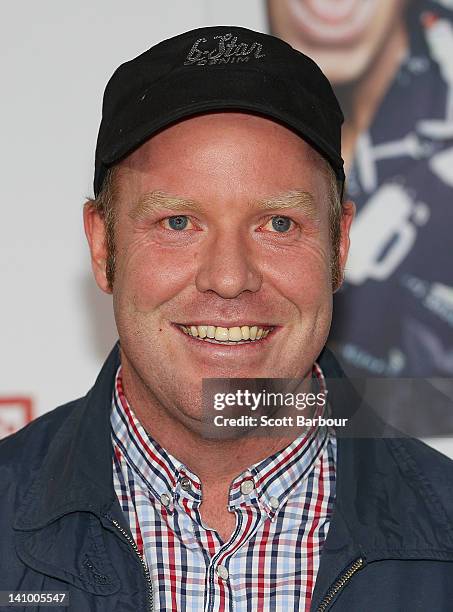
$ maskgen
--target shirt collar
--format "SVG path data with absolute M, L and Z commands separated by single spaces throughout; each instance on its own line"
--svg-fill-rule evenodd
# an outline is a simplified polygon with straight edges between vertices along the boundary
M 129 467 L 139 478 L 140 483 L 152 493 L 156 500 L 165 500 L 168 511 L 173 511 L 175 502 L 179 498 L 196 504 L 202 501 L 201 481 L 192 471 L 163 448 L 144 428 L 136 416 L 124 393 L 122 381 L 122 370 L 120 365 L 116 372 L 112 402 L 111 422 L 113 447 L 116 461 L 121 460 L 121 455 Z M 261 461 L 254 464 L 240 474 L 231 484 L 229 498 L 229 509 L 256 502 L 272 520 L 293 491 L 308 476 L 326 444 L 329 435 L 334 435 L 333 431 L 324 426 L 313 425 L 286 447 Z M 326 391 L 325 378 L 319 365 L 314 363 L 312 375 L 322 392 Z M 327 404 L 318 406 L 313 416 L 323 416 L 326 411 Z M 247 481 L 251 481 L 253 485 L 243 485 Z
M 307 478 L 326 445 L 329 436 L 334 436 L 334 432 L 325 426 L 319 426 L 315 423 L 289 445 L 270 456 L 251 466 L 235 479 L 230 490 L 230 509 L 246 501 L 247 495 L 241 491 L 242 482 L 253 479 L 255 496 L 264 511 L 273 519 L 297 487 Z M 322 393 L 326 393 L 325 377 L 319 365 L 315 363 L 312 371 L 312 375 Z M 323 405 L 319 404 L 312 417 L 324 416 L 328 411 L 327 404 Z
M 172 497 L 179 479 L 178 461 L 155 441 L 146 431 L 132 409 L 124 393 L 122 378 L 122 369 L 120 364 L 116 372 L 112 400 L 111 422 L 113 447 L 116 461 L 124 460 L 129 468 L 138 476 L 139 483 L 150 491 L 156 499 L 161 499 L 164 495 Z

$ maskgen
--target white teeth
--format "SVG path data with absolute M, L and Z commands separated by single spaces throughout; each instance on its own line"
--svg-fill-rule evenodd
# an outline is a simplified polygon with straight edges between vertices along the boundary
M 233 327 L 228 329 L 228 340 L 231 341 L 239 341 L 243 339 L 242 337 L 241 328 L 239 327 Z
M 227 341 L 228 339 L 228 328 L 220 327 L 216 327 L 215 334 L 215 339 L 221 341 Z
M 242 338 L 247 341 L 250 337 L 250 328 L 247 326 L 242 326 L 241 329 Z
M 220 342 L 234 342 L 255 341 L 266 338 L 271 329 L 266 329 L 256 326 L 251 326 L 245 325 L 240 327 L 236 326 L 228 328 L 219 326 L 207 325 L 192 325 L 188 326 L 182 325 L 178 326 L 187 334 L 193 337 L 202 339 L 213 340 Z

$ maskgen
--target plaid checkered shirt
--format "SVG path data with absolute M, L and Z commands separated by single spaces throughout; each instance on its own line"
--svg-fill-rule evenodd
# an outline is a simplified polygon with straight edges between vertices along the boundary
M 229 540 L 223 543 L 217 532 L 203 523 L 200 513 L 202 498 L 201 482 L 196 474 L 161 447 L 144 429 L 124 395 L 120 365 L 117 371 L 112 399 L 111 417 L 113 454 L 113 477 L 116 494 L 138 548 L 149 569 L 154 589 L 154 609 L 161 611 L 249 612 L 290 610 L 309 611 L 322 548 L 327 535 L 335 502 L 336 439 L 332 428 L 314 426 L 307 430 L 287 447 L 251 466 L 236 477 L 229 489 L 228 510 L 236 513 L 236 527 Z M 321 369 L 315 363 L 313 371 L 321 388 L 325 390 L 325 382 Z

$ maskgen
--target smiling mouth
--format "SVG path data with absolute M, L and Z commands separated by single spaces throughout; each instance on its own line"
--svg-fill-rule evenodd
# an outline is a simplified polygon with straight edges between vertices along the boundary
M 367 27 L 375 16 L 378 5 L 377 0 L 323 0 L 323 3 L 319 0 L 291 0 L 288 4 L 291 16 L 300 32 L 312 39 L 319 44 L 347 44 L 355 41 L 365 33 Z
M 264 340 L 275 327 L 266 325 L 260 326 L 254 325 L 252 326 L 246 325 L 230 327 L 225 327 L 210 325 L 208 324 L 204 325 L 176 324 L 185 334 L 195 339 L 206 342 L 217 344 L 230 345 L 254 343 Z

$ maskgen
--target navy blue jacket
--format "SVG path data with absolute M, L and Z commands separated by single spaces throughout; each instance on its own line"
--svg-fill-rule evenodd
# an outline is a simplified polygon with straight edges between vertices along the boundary
M 94 386 L 86 396 L 49 412 L 0 443 L 0 590 L 66 591 L 70 593 L 70 610 L 77 612 L 148 612 L 152 609 L 154 592 L 150 579 L 137 551 L 113 489 L 110 419 L 111 396 L 119 355 L 117 344 L 103 367 Z M 421 442 L 410 438 L 346 438 L 338 437 L 336 506 L 321 558 L 311 611 L 360 612 L 420 612 L 453 610 L 453 462 Z M 333 399 L 334 416 L 358 401 L 350 383 L 346 381 L 343 394 Z M 319 361 L 327 377 L 341 377 L 342 373 L 332 354 L 325 349 Z M 22 609 L 44 611 L 50 608 L 36 606 Z

